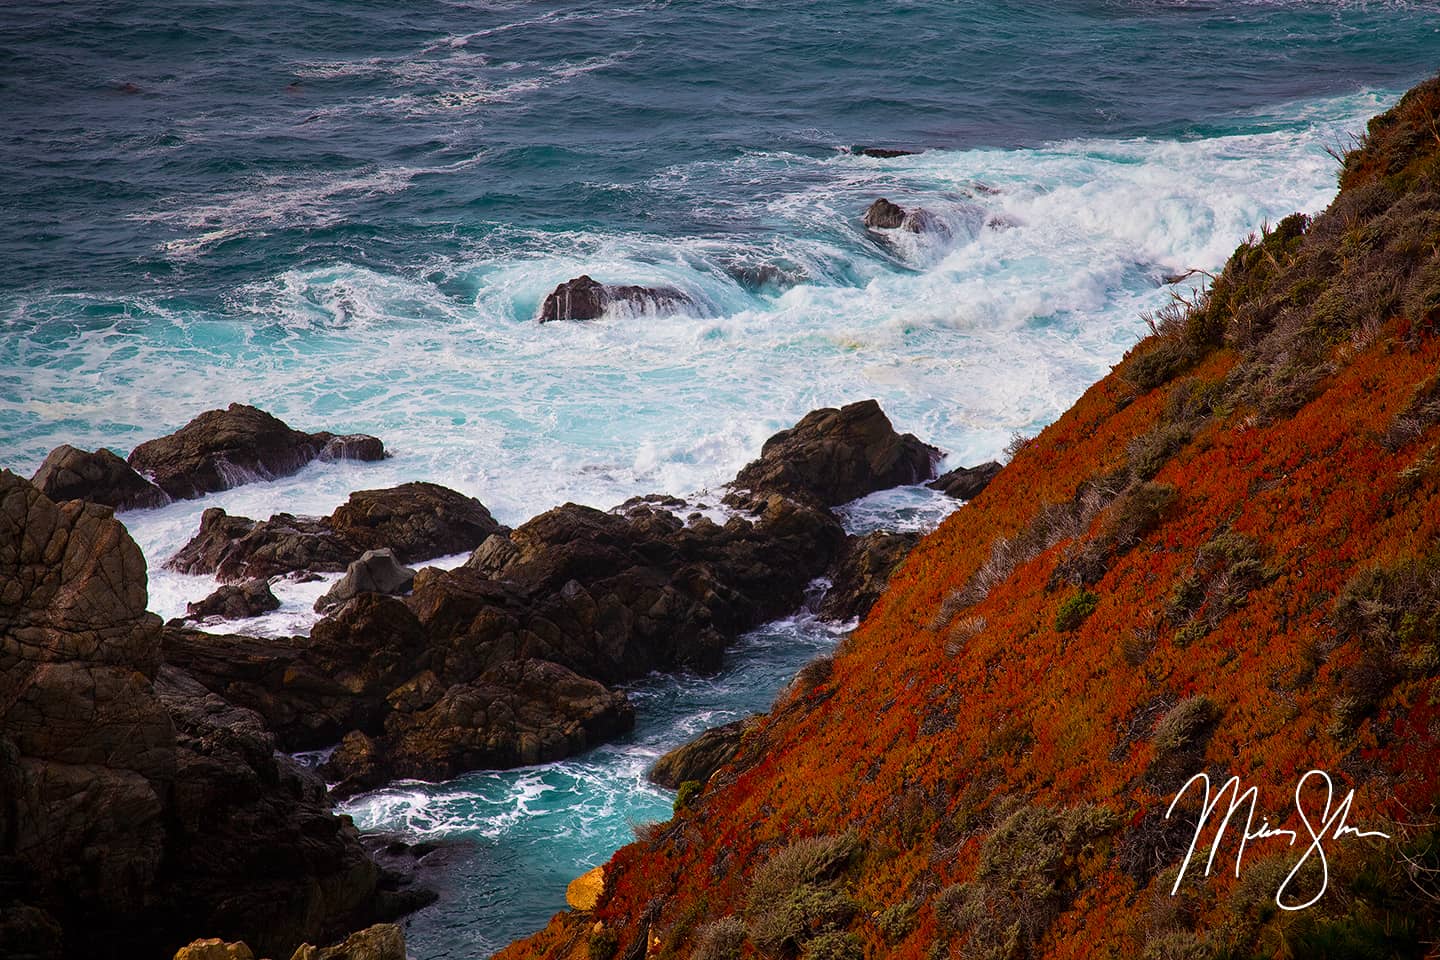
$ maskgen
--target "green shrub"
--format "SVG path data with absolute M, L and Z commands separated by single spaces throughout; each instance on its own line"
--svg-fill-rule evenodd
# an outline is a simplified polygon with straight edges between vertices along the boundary
M 907 900 L 885 908 L 876 915 L 875 924 L 887 944 L 894 945 L 904 940 L 915 929 L 918 904 L 914 901 Z
M 689 807 L 699 795 L 702 789 L 702 783 L 697 780 L 686 780 L 680 784 L 673 805 L 673 810 L 676 814 Z
M 855 934 L 847 932 L 829 932 L 818 935 L 805 944 L 802 954 L 803 960 L 864 960 L 864 952 L 862 942 Z
M 1099 596 L 1095 593 L 1083 588 L 1074 593 L 1063 602 L 1056 613 L 1055 622 L 1056 630 L 1063 633 L 1075 630 L 1092 614 L 1098 605 Z
M 855 858 L 860 846 L 854 834 L 848 834 L 810 838 L 795 841 L 780 851 L 756 871 L 748 892 L 745 911 L 749 938 L 762 950 L 775 956 L 800 950 L 808 940 L 823 933 L 840 931 L 858 913 L 858 905 L 841 887 L 838 880 Z

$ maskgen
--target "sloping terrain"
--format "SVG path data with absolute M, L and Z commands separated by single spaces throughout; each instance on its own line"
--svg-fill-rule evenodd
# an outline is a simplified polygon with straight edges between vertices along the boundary
M 1440 337 L 1440 81 L 1428 81 L 1379 118 L 1343 164 L 1340 195 L 1323 215 L 1290 217 L 1243 243 L 1214 282 L 1151 319 L 1156 331 L 1040 436 L 1021 444 L 993 484 L 916 547 L 868 618 L 832 659 L 808 667 L 765 720 L 745 733 L 735 758 L 682 804 L 671 822 L 647 827 L 607 865 L 605 891 L 594 911 L 559 914 L 546 930 L 503 951 L 504 960 L 789 957 L 835 960 L 965 957 L 1424 957 L 1440 935 L 1440 792 Z M 1210 828 L 1172 896 L 1196 822 L 1193 786 L 1167 821 L 1166 808 L 1188 779 L 1203 771 L 1259 788 L 1256 821 L 1301 832 L 1296 846 L 1277 836 L 1252 838 L 1235 870 L 1244 810 L 1228 830 L 1210 876 L 1202 875 Z M 1296 781 L 1313 768 L 1329 773 L 1340 797 L 1355 787 L 1348 825 L 1392 837 L 1334 836 L 1286 883 L 1310 839 L 1295 811 Z M 1314 822 L 1326 799 L 1312 778 L 1303 806 Z

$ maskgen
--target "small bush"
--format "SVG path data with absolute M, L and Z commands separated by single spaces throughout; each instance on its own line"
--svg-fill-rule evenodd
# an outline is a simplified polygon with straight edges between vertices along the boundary
M 746 933 L 745 924 L 737 917 L 727 916 L 706 925 L 699 930 L 695 949 L 692 955 L 692 960 L 739 960 Z
M 762 950 L 777 955 L 798 950 L 811 938 L 823 933 L 840 931 L 855 916 L 859 907 L 837 882 L 859 851 L 859 842 L 853 834 L 800 839 L 780 851 L 755 872 L 747 897 L 746 914 L 750 939 Z
M 689 807 L 701 792 L 702 786 L 701 782 L 697 780 L 686 780 L 680 784 L 673 805 L 673 810 L 676 814 Z
M 915 930 L 918 907 L 916 902 L 907 900 L 887 907 L 877 913 L 875 919 L 875 924 L 887 944 L 894 945 L 902 941 Z
M 803 960 L 864 960 L 864 952 L 862 942 L 855 934 L 847 932 L 829 932 L 820 934 L 807 942 L 802 952 Z
M 1055 621 L 1056 630 L 1063 633 L 1075 630 L 1094 612 L 1099 602 L 1099 595 L 1082 588 L 1074 593 L 1062 603 L 1056 614 Z
M 618 948 L 618 937 L 612 930 L 604 929 L 593 932 L 589 937 L 587 953 L 589 960 L 612 960 Z
M 1179 702 L 1164 715 L 1156 726 L 1152 740 L 1154 755 L 1147 774 L 1148 779 L 1162 787 L 1177 785 L 1197 773 L 1201 772 L 1205 751 L 1219 721 L 1220 712 L 1214 703 L 1204 696 L 1193 696 Z
M 967 955 L 987 960 L 1028 956 L 1052 923 L 1069 905 L 1080 882 L 1081 860 L 1094 849 L 1096 841 L 1118 829 L 1119 817 L 1103 807 L 1085 804 L 1060 811 L 1044 806 L 1016 806 L 983 842 L 975 880 L 946 887 L 936 898 L 934 910 L 941 923 L 956 933 L 969 935 Z

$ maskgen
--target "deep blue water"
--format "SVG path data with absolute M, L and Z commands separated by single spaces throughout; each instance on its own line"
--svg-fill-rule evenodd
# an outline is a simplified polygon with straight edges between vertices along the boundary
M 1164 274 L 1214 266 L 1261 223 L 1329 202 L 1340 150 L 1408 86 L 1440 67 L 1440 4 L 1352 2 L 681 2 L 180 2 L 131 2 L 5 4 L 0 26 L 0 464 L 29 474 L 56 443 L 128 448 L 229 400 L 255 402 L 304 427 L 381 434 L 397 456 L 379 465 L 327 467 L 124 518 L 151 561 L 151 607 L 168 617 L 214 585 L 158 568 L 213 504 L 241 513 L 328 512 L 354 488 L 430 478 L 479 497 L 509 524 L 568 499 L 607 507 L 638 493 L 712 490 L 755 453 L 766 436 L 814 407 L 876 396 L 895 421 L 968 463 L 998 454 L 1013 431 L 1031 432 L 1055 417 L 1144 332 L 1139 313 L 1165 302 Z M 633 738 L 562 765 L 382 791 L 350 807 L 364 826 L 452 841 L 426 869 L 445 897 L 410 923 L 411 953 L 420 958 L 481 956 L 538 926 L 563 904 L 563 883 L 626 841 L 632 824 L 666 815 L 670 798 L 642 783 L 646 762 L 705 725 L 765 707 L 798 665 L 833 642 L 833 632 L 801 617 L 756 632 L 716 678 L 651 679 L 635 690 L 641 721 Z M 668 283 L 694 299 L 687 311 L 537 327 L 535 308 L 555 284 L 587 271 L 605 282 Z M 875 240 L 858 223 L 866 204 L 880 196 L 933 211 L 948 234 Z M 855 525 L 931 524 L 944 505 L 903 491 L 851 511 Z M 280 587 L 286 607 L 248 630 L 305 631 L 319 585 Z M 887 161 L 852 154 L 858 144 L 924 151 Z

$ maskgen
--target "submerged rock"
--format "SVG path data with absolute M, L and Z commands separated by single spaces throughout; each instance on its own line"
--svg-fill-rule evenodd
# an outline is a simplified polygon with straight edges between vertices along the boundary
M 778 493 L 834 507 L 879 490 L 933 478 L 940 451 L 909 434 L 898 435 L 875 400 L 866 400 L 837 409 L 827 408 L 811 412 L 792 428 L 773 435 L 763 446 L 760 458 L 746 466 L 737 476 L 732 486 L 758 493 Z M 744 500 L 732 494 L 728 501 Z
M 864 146 L 854 146 L 851 152 L 857 155 L 875 158 L 888 159 L 915 155 L 918 151 Z
M 543 301 L 538 318 L 540 323 L 562 320 L 588 320 L 600 318 L 611 307 L 617 306 L 625 307 L 637 313 L 654 313 L 671 311 L 691 305 L 693 301 L 679 290 L 668 287 L 649 287 L 633 285 L 609 285 L 601 283 L 586 275 L 559 284 Z
M 948 472 L 927 483 L 927 487 L 940 491 L 953 498 L 967 501 L 979 495 L 1002 469 L 1002 465 L 994 460 L 974 467 L 956 469 Z
M 85 500 L 122 510 L 163 506 L 171 499 L 165 492 L 135 471 L 120 457 L 106 448 L 87 453 L 65 443 L 51 451 L 30 481 L 52 501 Z
M 480 501 L 436 484 L 415 482 L 384 489 L 357 491 L 328 518 L 303 517 L 280 513 L 263 522 L 229 515 L 220 508 L 206 509 L 195 537 L 165 563 L 167 567 L 189 575 L 213 574 L 227 583 L 252 577 L 267 577 L 299 571 L 339 572 L 371 550 L 389 549 L 399 561 L 410 562 L 472 550 L 487 537 L 503 530 Z
M 186 620 L 198 620 L 213 617 L 221 619 L 243 619 L 255 617 L 280 608 L 280 600 L 272 593 L 268 580 L 256 578 L 237 584 L 225 584 L 200 601 L 187 604 Z
M 384 456 L 383 444 L 376 438 L 364 435 L 337 436 L 327 432 L 307 433 L 293 429 L 279 419 L 255 407 L 233 403 L 227 409 L 203 412 L 173 434 L 140 444 L 131 452 L 128 462 L 133 469 L 149 476 L 166 494 L 175 499 L 189 499 L 257 480 L 266 480 L 292 474 L 316 458 L 378 460 Z
M 344 577 L 333 585 L 330 590 L 316 601 L 314 608 L 317 612 L 323 612 L 362 593 L 399 594 L 409 591 L 415 579 L 415 571 L 398 563 L 391 549 L 369 550 L 357 560 L 350 563 Z

